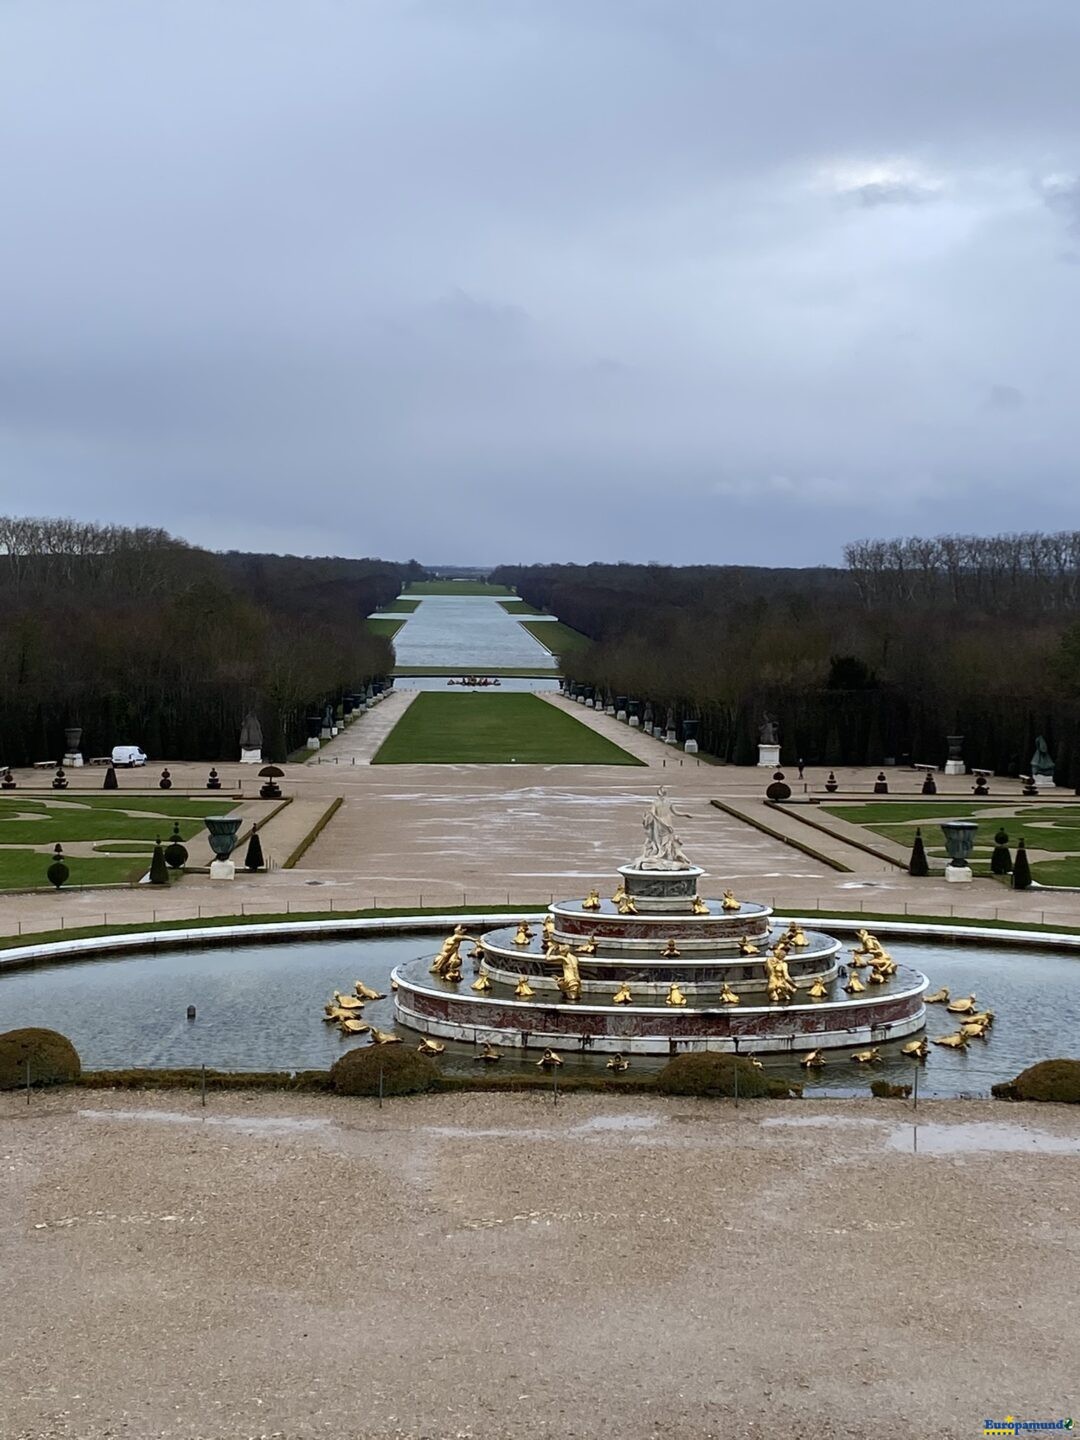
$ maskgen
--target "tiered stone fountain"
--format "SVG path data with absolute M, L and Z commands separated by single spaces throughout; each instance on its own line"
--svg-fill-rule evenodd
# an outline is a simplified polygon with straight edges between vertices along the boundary
M 663 787 L 644 819 L 646 842 L 640 857 L 618 869 L 620 879 L 612 899 L 604 900 L 595 889 L 582 899 L 555 902 L 535 932 L 525 923 L 493 929 L 471 943 L 460 926 L 437 953 L 406 962 L 393 972 L 398 1023 L 444 1039 L 515 1047 L 634 1054 L 672 1054 L 690 1050 L 787 1053 L 881 1043 L 909 1035 L 924 1028 L 926 977 L 906 966 L 869 967 L 865 984 L 850 959 L 842 966 L 840 941 L 820 931 L 774 927 L 770 907 L 725 893 L 721 900 L 704 900 L 696 888 L 704 872 L 686 858 L 674 829 L 674 811 Z M 461 957 L 460 946 L 472 943 L 473 955 Z

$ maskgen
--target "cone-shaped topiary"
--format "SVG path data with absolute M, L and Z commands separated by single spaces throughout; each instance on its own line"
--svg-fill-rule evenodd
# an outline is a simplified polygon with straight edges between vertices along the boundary
M 1000 826 L 994 837 L 994 846 L 991 857 L 990 866 L 991 873 L 997 875 L 1011 874 L 1013 867 L 1012 859 L 1008 846 L 1008 833 Z
M 58 889 L 69 879 L 70 870 L 63 857 L 62 846 L 57 842 L 54 851 L 54 858 L 47 870 L 46 874 L 49 881 Z
M 991 1086 L 994 1098 L 1005 1099 L 1080 1104 L 1080 1060 L 1063 1058 L 1042 1061 L 1024 1070 L 1014 1080 Z
M 1012 872 L 1012 888 L 1019 890 L 1030 888 L 1032 881 L 1032 877 L 1024 840 L 1021 836 L 1018 842 L 1016 854 Z
M 929 795 L 937 795 L 937 787 L 933 775 L 926 771 L 921 789 L 921 793 Z
M 914 877 L 925 877 L 929 875 L 929 865 L 921 832 L 921 828 L 917 828 L 908 867 L 908 874 Z
M 114 766 L 110 765 L 107 769 L 105 774 L 102 788 L 105 790 L 115 790 L 119 788 L 117 774 Z
M 23 1028 L 0 1034 L 0 1089 L 10 1089 L 25 1085 L 27 1081 L 27 1064 L 29 1060 L 31 1084 L 69 1083 L 79 1078 L 81 1067 L 79 1056 L 71 1042 L 60 1033 L 45 1028 Z
M 382 1093 L 387 1096 L 415 1093 L 430 1090 L 438 1081 L 439 1071 L 432 1061 L 414 1050 L 395 1046 L 374 1045 L 352 1049 L 335 1061 L 330 1070 L 331 1087 L 338 1093 L 357 1096 L 378 1096 L 382 1071 Z
M 254 826 L 251 834 L 244 861 L 244 868 L 249 871 L 256 871 L 265 868 L 265 862 L 260 838 L 257 826 Z
M 656 1076 L 656 1087 L 661 1093 L 679 1095 L 720 1096 L 734 1096 L 737 1074 L 738 1093 L 740 1097 L 757 1098 L 768 1094 L 768 1086 L 765 1074 L 746 1057 L 705 1052 L 692 1052 L 672 1058 Z
M 166 885 L 170 884 L 168 868 L 160 839 L 155 842 L 149 873 L 149 883 L 159 885 Z
M 173 832 L 169 842 L 163 853 L 166 864 L 173 869 L 180 869 L 186 864 L 188 857 L 188 852 L 182 841 L 178 822 L 174 822 Z

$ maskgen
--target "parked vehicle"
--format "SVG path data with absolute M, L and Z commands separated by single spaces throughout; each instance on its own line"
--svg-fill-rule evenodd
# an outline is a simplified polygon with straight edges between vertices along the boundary
M 140 747 L 131 745 L 119 745 L 113 747 L 111 760 L 114 766 L 122 766 L 130 768 L 145 765 L 148 758 L 146 754 Z

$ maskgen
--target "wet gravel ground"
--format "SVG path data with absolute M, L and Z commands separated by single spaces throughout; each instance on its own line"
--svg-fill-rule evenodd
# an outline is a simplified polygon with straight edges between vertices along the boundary
M 468 1095 L 371 1102 L 271 1095 L 196 1096 L 83 1091 L 0 1098 L 0 1265 L 5 1295 L 0 1370 L 0 1435 L 19 1439 L 315 1440 L 411 1437 L 792 1437 L 975 1436 L 988 1416 L 1062 1418 L 1076 1407 L 1080 1352 L 1074 1320 L 1080 1128 L 1076 1110 L 982 1102 L 871 1102 L 712 1103 L 627 1097 Z

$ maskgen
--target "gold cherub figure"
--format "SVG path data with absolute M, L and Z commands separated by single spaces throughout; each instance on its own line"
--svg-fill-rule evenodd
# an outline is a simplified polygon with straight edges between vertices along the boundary
M 856 969 L 851 966 L 849 977 L 847 982 L 843 987 L 844 991 L 850 994 L 861 993 L 867 988 L 860 979 Z
M 810 987 L 808 991 L 809 997 L 813 999 L 820 999 L 825 997 L 828 992 L 828 988 L 823 979 L 819 976 Z
M 618 904 L 624 899 L 626 895 L 625 882 L 620 879 L 611 898 L 613 903 Z
M 612 1004 L 627 1004 L 632 1002 L 632 994 L 628 983 L 624 981 L 617 990 L 612 999 Z
M 784 938 L 786 944 L 791 947 L 800 948 L 808 946 L 809 941 L 805 933 L 796 921 L 792 920 L 789 925 L 788 930 Z
M 672 981 L 665 1003 L 671 1006 L 685 1006 L 687 1002 L 686 998 L 678 984 Z
M 674 958 L 680 956 L 681 953 L 676 944 L 674 938 L 670 938 L 661 952 L 661 957 L 666 958 Z
M 539 1068 L 555 1068 L 560 1067 L 564 1064 L 562 1058 L 550 1048 L 545 1048 L 541 1057 L 536 1063 Z
M 628 1069 L 630 1062 L 621 1052 L 617 1052 L 606 1062 L 606 1068 L 618 1072 L 622 1072 Z
M 710 914 L 709 906 L 705 900 L 699 895 L 695 895 L 692 906 L 692 913 L 699 915 L 706 915 Z
M 561 956 L 563 971 L 561 978 L 557 982 L 557 986 L 567 1000 L 574 1001 L 579 1000 L 581 993 L 581 982 L 577 959 L 569 947 L 564 947 Z
M 779 1003 L 790 999 L 796 989 L 789 972 L 784 947 L 779 943 L 765 959 L 766 971 L 766 986 L 768 998 L 771 1003 Z
M 731 989 L 726 980 L 719 995 L 720 1003 L 727 1005 L 737 1005 L 741 1003 L 739 995 Z
M 501 1057 L 500 1053 L 489 1043 L 485 1042 L 480 1053 L 474 1056 L 474 1061 L 479 1062 L 493 1063 L 499 1061 Z
M 524 946 L 530 944 L 532 937 L 532 933 L 526 921 L 521 921 L 518 925 L 513 938 L 513 944 L 520 946 Z
M 617 902 L 617 909 L 619 914 L 623 915 L 637 913 L 636 905 L 634 899 L 624 892 L 622 896 Z

